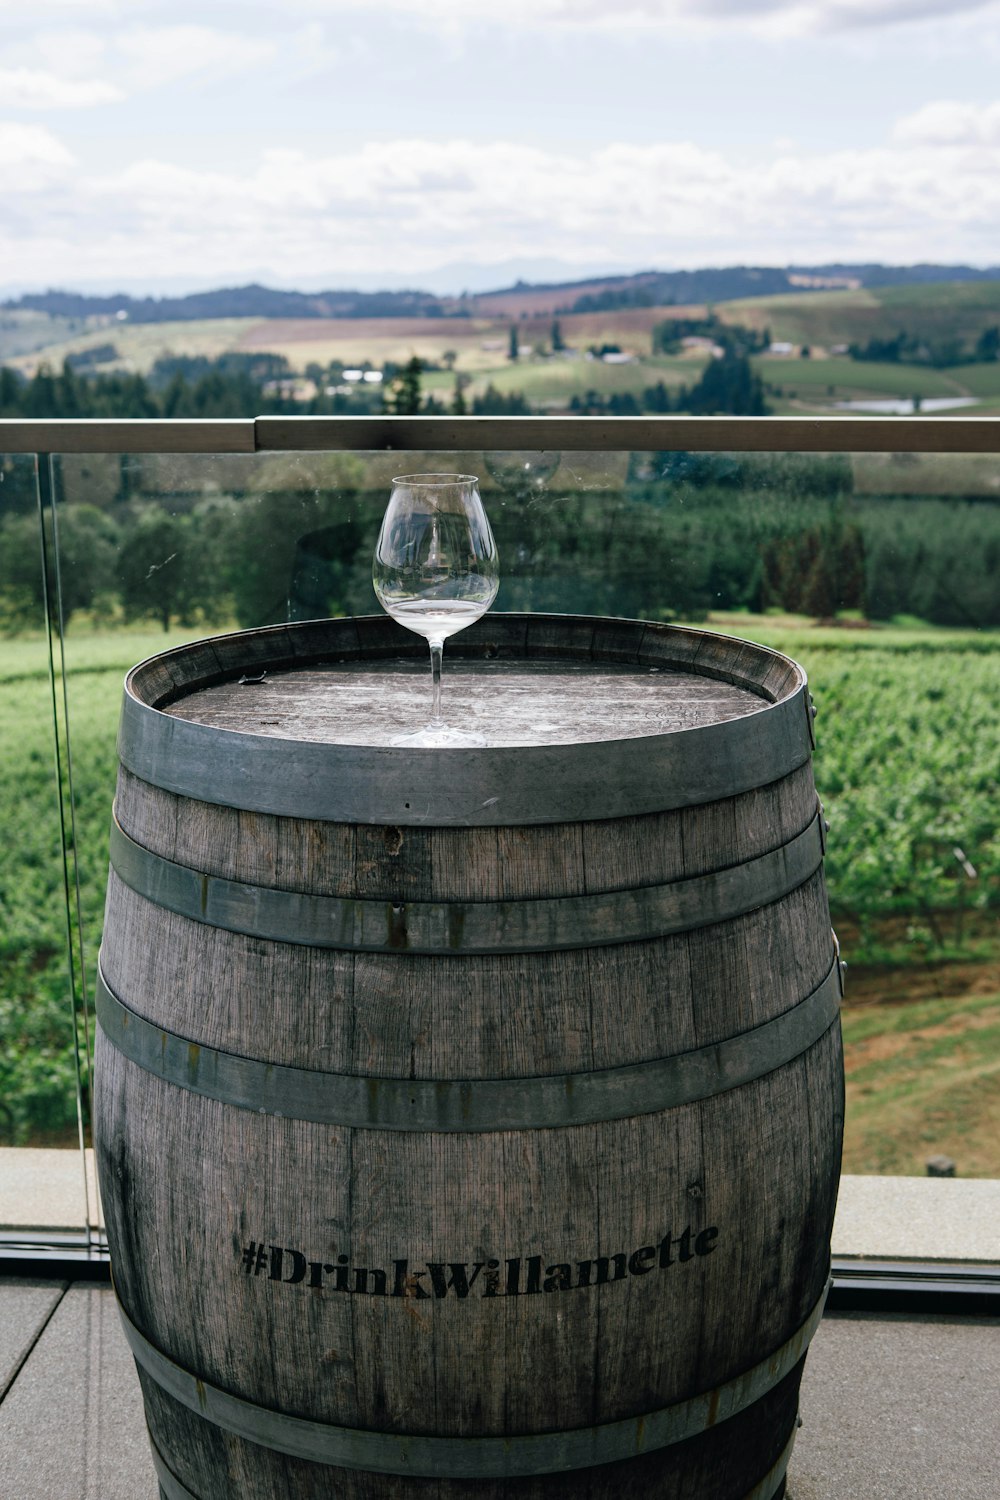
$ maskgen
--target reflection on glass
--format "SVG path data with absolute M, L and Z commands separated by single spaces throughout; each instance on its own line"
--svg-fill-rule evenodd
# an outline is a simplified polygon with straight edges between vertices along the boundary
M 0 1170 L 0 1228 L 13 1233 L 52 1227 L 83 1230 L 88 1218 L 80 1149 L 77 1061 L 74 1033 L 74 986 L 68 963 L 66 748 L 59 670 L 59 608 L 48 463 L 40 461 L 46 489 L 40 501 L 37 466 L 30 454 L 0 457 L 0 829 Z M 45 514 L 44 550 L 39 518 Z M 15 1148 L 34 1147 L 27 1158 Z
M 504 569 L 495 607 L 689 621 L 777 646 L 805 664 L 819 709 L 815 777 L 831 823 L 826 864 L 834 920 L 850 970 L 843 1018 L 848 1047 L 847 1171 L 924 1175 L 929 1157 L 950 1156 L 960 1176 L 1000 1176 L 1000 1150 L 990 1116 L 1000 1054 L 1000 940 L 997 935 L 1000 841 L 996 772 L 1000 759 L 1000 458 L 991 454 L 645 453 L 565 453 L 543 482 L 530 482 L 521 455 L 420 455 L 427 468 L 483 468 L 483 492 Z M 61 594 L 62 642 L 73 774 L 75 837 L 67 819 L 68 861 L 79 869 L 81 901 L 73 952 L 85 958 L 89 994 L 100 933 L 121 682 L 126 668 L 164 646 L 213 631 L 372 611 L 372 550 L 399 455 L 365 452 L 237 455 L 62 455 L 54 461 Z M 30 457 L 0 460 L 0 812 L 6 837 L 0 855 L 0 1143 L 73 1144 L 76 1138 L 76 1086 L 45 600 L 33 461 Z M 53 563 L 50 505 L 46 552 Z

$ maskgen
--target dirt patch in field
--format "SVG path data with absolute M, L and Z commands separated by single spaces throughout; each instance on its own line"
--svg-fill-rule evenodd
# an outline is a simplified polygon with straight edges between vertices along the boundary
M 860 928 L 850 917 L 838 913 L 834 923 L 847 969 L 845 980 L 845 1007 L 894 1004 L 934 999 L 1000 994 L 1000 927 L 995 909 L 964 912 L 959 930 L 956 912 L 935 912 L 922 919 L 931 930 L 937 930 L 944 941 L 978 952 L 976 958 L 942 959 L 929 955 L 924 940 L 914 936 L 915 916 L 901 915 L 879 919 L 867 932 L 865 946 L 892 954 L 893 962 L 864 963 L 853 960 L 852 955 L 862 944 Z
M 845 1007 L 881 1004 L 899 1004 L 929 999 L 1000 994 L 1000 957 L 981 962 L 954 962 L 932 963 L 909 967 L 849 965 L 845 982 Z
M 429 337 L 444 343 L 478 338 L 491 325 L 471 320 L 450 321 L 445 325 L 440 318 L 317 319 L 268 319 L 255 324 L 239 339 L 239 350 L 270 349 L 277 343 L 314 343 L 322 341 L 357 341 Z
M 971 1014 L 964 1011 L 940 1022 L 920 1026 L 910 1031 L 882 1033 L 849 1043 L 845 1046 L 845 1070 L 848 1076 L 856 1070 L 873 1063 L 889 1061 L 911 1050 L 915 1043 L 930 1042 L 951 1037 L 962 1037 L 973 1031 L 994 1028 L 1000 1018 L 1000 1006 Z

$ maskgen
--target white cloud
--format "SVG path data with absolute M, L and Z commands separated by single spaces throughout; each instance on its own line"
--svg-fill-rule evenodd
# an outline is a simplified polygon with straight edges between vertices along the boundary
M 997 11 L 995 0 L 699 0 L 697 8 L 702 15 L 746 23 L 777 34 L 789 36 L 870 30 L 918 22 L 953 21 L 960 15 L 987 10 Z
M 962 146 L 967 145 L 1000 145 L 1000 100 L 982 106 L 955 100 L 942 100 L 928 104 L 918 111 L 898 121 L 893 132 L 895 140 L 904 145 Z
M 50 16 L 55 20 L 63 21 L 67 15 L 79 15 L 90 21 L 105 16 L 119 15 L 126 0 L 33 0 L 30 15 L 26 18 L 23 0 L 0 0 L 0 15 L 9 15 L 20 21 L 30 19 L 33 25 Z
M 73 158 L 58 138 L 38 124 L 15 124 L 0 119 L 0 166 L 20 165 L 59 166 L 69 165 Z
M 300 78 L 318 74 L 328 74 L 343 63 L 344 54 L 341 46 L 331 44 L 327 28 L 318 22 L 308 22 L 288 35 L 289 50 L 296 76 Z M 351 50 L 356 50 L 356 39 L 348 39 Z
M 273 56 L 275 50 L 274 43 L 197 24 L 179 24 L 164 26 L 138 27 L 118 35 L 114 39 L 126 77 L 133 87 L 159 87 L 193 75 L 210 73 L 214 78 L 255 68 Z
M 500 7 L 484 4 L 484 0 L 381 0 L 379 14 L 395 13 L 428 28 L 452 32 L 485 27 L 508 30 L 546 27 L 617 31 L 664 27 L 715 31 L 738 29 L 788 36 L 869 30 L 923 22 L 952 22 L 961 17 L 983 13 L 1000 14 L 999 0 L 505 0 Z M 371 0 L 258 0 L 248 6 L 227 1 L 198 5 L 186 0 L 35 0 L 27 14 L 22 0 L 0 0 L 0 15 L 9 14 L 13 20 L 64 24 L 77 18 L 89 24 L 145 22 L 149 32 L 187 29 L 214 30 L 206 22 L 229 14 L 238 19 L 241 29 L 230 34 L 231 46 L 250 45 L 251 32 L 280 35 L 290 18 L 318 18 L 320 23 L 337 22 L 338 18 L 355 17 L 362 24 L 371 23 Z
M 26 34 L 5 49 L 5 68 L 0 69 L 0 98 L 12 107 L 53 108 L 119 102 L 148 90 L 190 79 L 215 81 L 249 71 L 273 60 L 279 43 L 198 24 L 179 23 L 160 25 L 133 25 L 127 29 L 58 27 Z M 298 44 L 303 51 L 316 36 L 311 33 Z
M 52 109 L 83 107 L 117 102 L 124 97 L 123 92 L 113 85 L 98 79 L 80 79 L 61 77 L 57 74 L 29 68 L 0 68 L 0 96 L 7 108 Z
M 6 61 L 11 62 L 14 55 L 25 66 L 41 67 L 61 78 L 78 78 L 104 72 L 108 48 L 104 36 L 98 31 L 64 25 L 59 27 L 32 33 L 15 48 L 8 47 Z
M 283 283 L 336 279 L 353 268 L 413 273 L 458 259 L 486 262 L 522 256 L 658 265 L 835 259 L 911 261 L 918 245 L 920 258 L 995 261 L 1000 237 L 1000 184 L 995 151 L 982 143 L 943 147 L 897 143 L 870 149 L 830 153 L 786 152 L 752 162 L 685 142 L 639 145 L 619 143 L 581 154 L 509 143 L 402 139 L 321 156 L 300 150 L 266 151 L 246 174 L 185 168 L 157 159 L 137 161 L 121 171 L 61 185 L 39 217 L 47 239 L 37 242 L 32 224 L 8 225 L 4 257 L 9 275 L 43 281 L 73 266 L 77 276 L 190 275 L 202 280 L 231 279 L 270 266 Z M 53 266 L 55 224 L 65 240 Z
M 959 15 L 983 11 L 1000 12 L 996 0 L 616 0 L 506 0 L 498 11 L 477 0 L 382 0 L 381 9 L 395 11 L 427 25 L 450 30 L 487 25 L 500 28 L 551 26 L 606 29 L 688 27 L 701 30 L 740 27 L 781 37 L 871 29 L 925 21 L 952 21 Z M 364 0 L 289 0 L 290 8 L 309 13 L 362 12 Z
M 16 226 L 20 215 L 20 201 L 22 194 L 34 213 L 39 200 L 45 201 L 46 196 L 62 183 L 74 159 L 67 147 L 53 134 L 42 127 L 11 122 L 0 122 L 0 191 L 4 196 L 4 216 L 10 226 Z
M 0 167 L 8 168 L 14 166 L 59 167 L 70 164 L 73 160 L 72 155 L 61 141 L 49 131 L 39 126 L 0 121 Z

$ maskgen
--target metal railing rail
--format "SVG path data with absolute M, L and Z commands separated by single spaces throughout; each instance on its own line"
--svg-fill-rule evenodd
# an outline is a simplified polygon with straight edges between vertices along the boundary
M 678 416 L 634 417 L 366 416 L 324 417 L 280 415 L 245 419 L 0 419 L 0 453 L 227 454 L 302 451 L 526 451 L 605 452 L 641 451 L 1000 453 L 1000 417 L 788 417 Z

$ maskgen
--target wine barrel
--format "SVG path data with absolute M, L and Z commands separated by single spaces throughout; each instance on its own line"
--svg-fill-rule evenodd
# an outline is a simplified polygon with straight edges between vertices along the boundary
M 783 1490 L 806 1348 L 823 1310 L 841 1146 L 840 968 L 822 879 L 823 823 L 811 772 L 812 712 L 802 669 L 769 649 L 694 630 L 621 620 L 491 614 L 447 644 L 445 717 L 486 735 L 486 748 L 398 749 L 389 742 L 427 717 L 430 689 L 424 644 L 384 618 L 337 620 L 237 633 L 174 649 L 137 667 L 126 680 L 98 1010 L 95 1134 L 115 1285 L 139 1373 L 162 1495 L 201 1500 L 417 1500 L 668 1497 L 769 1500 Z

